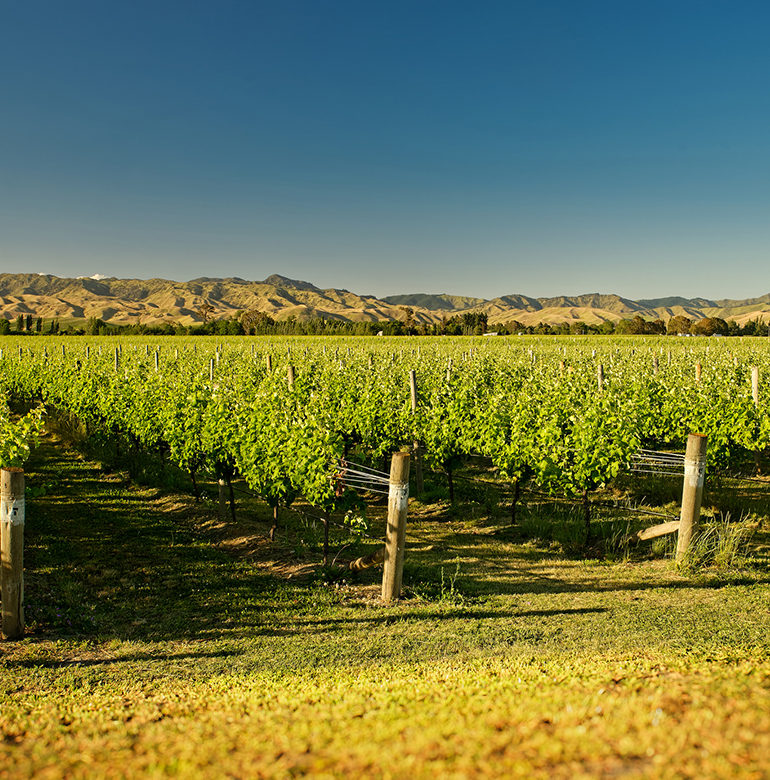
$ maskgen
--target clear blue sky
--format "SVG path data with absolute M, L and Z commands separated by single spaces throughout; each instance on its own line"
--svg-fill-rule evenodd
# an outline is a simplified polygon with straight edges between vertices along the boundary
M 671 295 L 741 298 L 770 292 L 770 4 L 759 2 L 580 0 L 515 2 L 259 0 L 180 1 L 26 0 L 0 4 L 0 271 L 188 279 L 200 276 L 236 276 L 257 280 L 273 273 L 377 295 L 423 291 L 492 297 L 516 292 L 538 295 L 614 292 L 634 298 Z

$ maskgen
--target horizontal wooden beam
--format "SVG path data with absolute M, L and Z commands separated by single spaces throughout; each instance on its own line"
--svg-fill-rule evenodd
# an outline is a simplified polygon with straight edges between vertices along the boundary
M 385 559 L 386 547 L 383 545 L 371 554 L 360 557 L 350 563 L 348 567 L 350 570 L 357 571 L 373 567 L 382 564 Z
M 648 540 L 679 531 L 680 521 L 677 520 L 665 523 L 639 531 L 636 535 L 640 541 Z

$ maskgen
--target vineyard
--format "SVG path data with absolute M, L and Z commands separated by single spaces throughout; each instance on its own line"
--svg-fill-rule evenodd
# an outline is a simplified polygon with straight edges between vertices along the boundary
M 651 339 L 606 340 L 500 339 L 423 340 L 407 347 L 400 340 L 176 339 L 171 342 L 150 342 L 139 339 L 55 339 L 4 339 L 0 361 L 0 390 L 15 402 L 41 403 L 80 422 L 91 437 L 115 437 L 134 449 L 159 454 L 192 476 L 211 472 L 229 484 L 237 474 L 271 506 L 289 505 L 298 497 L 327 512 L 346 502 L 346 483 L 333 478 L 344 458 L 379 468 L 391 452 L 418 442 L 420 459 L 427 469 L 446 474 L 451 492 L 453 471 L 470 457 L 485 457 L 498 477 L 512 484 L 527 483 L 549 493 L 587 497 L 595 489 L 611 482 L 641 448 L 682 450 L 688 433 L 696 431 L 708 435 L 709 472 L 729 471 L 750 456 L 759 461 L 770 443 L 770 357 L 761 340 Z
M 763 777 L 768 771 L 770 712 L 767 612 L 770 358 L 761 339 L 424 338 L 70 338 L 0 338 L 0 455 L 3 506 L 19 508 L 26 478 L 26 525 L 10 525 L 24 560 L 23 587 L 10 591 L 27 616 L 16 641 L 0 642 L 0 777 L 523 777 Z M 695 552 L 682 567 L 673 563 L 670 536 L 632 544 L 628 535 L 679 515 L 686 439 L 693 431 L 707 434 L 706 502 Z M 392 453 L 394 462 L 411 462 L 402 600 L 387 602 L 370 565 L 380 563 Z M 389 583 L 398 596 L 400 572 Z

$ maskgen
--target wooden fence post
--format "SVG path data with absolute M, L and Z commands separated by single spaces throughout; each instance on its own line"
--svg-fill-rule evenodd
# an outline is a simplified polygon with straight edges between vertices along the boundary
M 415 491 L 417 495 L 422 494 L 424 489 L 421 450 L 419 440 L 415 437 L 413 444 L 413 448 L 415 464 Z M 410 370 L 409 375 L 412 416 L 416 415 L 417 405 L 417 391 L 416 374 L 414 370 Z
M 0 470 L 0 597 L 2 601 L 2 636 L 11 640 L 21 638 L 24 633 L 24 625 L 23 550 L 25 516 L 24 479 L 24 471 L 18 467 Z
M 706 464 L 707 437 L 702 434 L 689 434 L 687 442 L 684 467 L 684 475 L 682 501 L 676 553 L 676 562 L 680 563 L 684 558 L 698 524 L 702 498 Z
M 227 505 L 228 501 L 227 488 L 227 482 L 224 478 L 220 477 L 218 479 L 218 508 L 220 517 L 225 519 L 227 512 Z
M 382 601 L 387 603 L 399 598 L 402 585 L 407 510 L 408 506 L 410 458 L 409 453 L 398 452 L 393 454 L 390 473 L 388 503 L 388 514 L 382 587 Z
M 597 382 L 598 390 L 601 391 L 603 390 L 604 380 L 604 369 L 602 364 L 600 363 L 597 368 Z
M 287 375 L 288 389 L 293 391 L 295 380 L 295 371 L 294 366 L 290 364 L 287 369 Z
M 751 370 L 752 399 L 755 409 L 759 409 L 759 368 L 755 365 Z M 760 453 L 758 450 L 754 450 L 754 457 L 756 473 L 761 474 L 761 464 Z

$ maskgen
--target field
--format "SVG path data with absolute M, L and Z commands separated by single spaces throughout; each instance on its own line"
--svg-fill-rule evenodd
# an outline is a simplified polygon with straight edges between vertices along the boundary
M 115 357 L 108 339 L 62 341 L 30 338 L 2 342 L 5 388 L 22 411 L 43 397 L 48 405 L 48 432 L 26 465 L 28 492 L 26 543 L 27 636 L 1 645 L 0 777 L 595 777 L 766 777 L 770 772 L 770 572 L 767 485 L 763 446 L 768 361 L 761 340 L 534 340 L 490 345 L 481 340 L 394 342 L 320 340 L 281 342 L 197 342 L 189 373 L 180 363 L 190 342 L 169 338 L 161 347 L 173 370 L 157 365 L 171 405 L 176 377 L 196 376 L 194 399 L 185 394 L 184 420 L 203 406 L 195 457 L 206 451 L 194 486 L 176 444 L 158 419 L 125 404 L 125 396 L 157 398 L 153 350 L 129 339 Z M 366 493 L 366 510 L 348 495 L 331 511 L 330 565 L 323 567 L 323 528 L 317 515 L 327 496 L 318 480 L 301 485 L 283 459 L 272 482 L 236 461 L 227 476 L 235 492 L 236 519 L 220 512 L 217 462 L 208 420 L 257 412 L 254 407 L 217 409 L 217 390 L 237 373 L 222 370 L 234 348 L 262 371 L 267 353 L 281 384 L 258 386 L 252 373 L 248 392 L 283 409 L 288 358 L 297 367 L 295 394 L 313 443 L 372 465 L 418 434 L 425 447 L 425 490 L 410 499 L 403 600 L 388 607 L 379 602 L 379 571 L 347 572 L 338 564 L 371 550 L 384 531 L 384 498 Z M 713 406 L 729 375 L 734 383 L 717 413 L 702 417 L 714 443 L 703 516 L 712 540 L 678 569 L 671 560 L 671 537 L 633 546 L 628 534 L 659 519 L 644 512 L 675 514 L 682 479 L 631 473 L 620 463 L 637 443 L 664 445 L 651 426 L 629 443 L 612 437 L 631 431 L 627 418 L 618 420 L 593 449 L 613 456 L 591 480 L 576 477 L 575 458 L 540 437 L 537 450 L 549 468 L 515 471 L 531 462 L 531 448 L 518 460 L 509 439 L 488 435 L 469 441 L 464 431 L 532 423 L 526 413 L 501 419 L 499 411 L 513 407 L 510 369 L 503 388 L 494 378 L 506 361 L 544 371 L 571 413 L 548 417 L 578 447 L 575 409 L 584 421 L 610 393 L 628 411 L 633 400 L 649 409 L 658 383 L 685 392 L 689 417 Z M 380 379 L 397 402 L 374 402 L 365 421 L 337 390 L 328 406 L 318 388 L 332 388 L 322 354 L 339 374 L 355 366 L 345 387 L 360 400 Z M 442 413 L 411 412 L 407 371 L 417 366 L 423 406 L 436 403 L 452 377 Z M 301 441 L 274 424 L 269 433 L 296 460 Z M 69 399 L 54 385 L 66 362 L 74 367 L 65 381 L 83 383 Z M 325 441 L 320 432 L 336 406 L 335 426 L 356 436 Z M 749 368 L 763 367 L 759 405 L 752 404 Z M 654 430 L 662 436 L 675 407 L 660 402 Z M 511 520 L 511 483 L 518 477 L 522 490 L 515 524 Z M 495 409 L 493 418 L 468 401 L 472 391 Z M 605 387 L 596 391 L 596 362 L 603 361 Z M 268 541 L 275 505 L 279 511 L 276 539 Z M 365 437 L 368 429 L 383 439 L 381 452 Z M 372 385 L 352 380 L 369 372 L 373 353 Z M 442 439 L 437 420 L 455 422 Z M 251 452 L 270 453 L 254 435 Z M 245 398 L 243 373 L 232 397 Z M 585 498 L 590 506 L 590 535 L 586 539 Z M 691 369 L 698 361 L 703 369 L 696 386 Z M 398 420 L 388 428 L 377 407 Z M 119 427 L 143 413 L 142 426 Z M 303 413 L 309 399 L 317 400 L 315 414 Z M 245 452 L 242 435 L 232 461 Z M 101 364 L 88 371 L 101 346 Z M 682 449 L 672 435 L 666 449 Z

